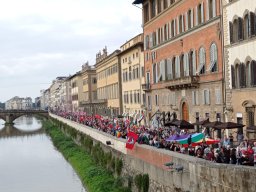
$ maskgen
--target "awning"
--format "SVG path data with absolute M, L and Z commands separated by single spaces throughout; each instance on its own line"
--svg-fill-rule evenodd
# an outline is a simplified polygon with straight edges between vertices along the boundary
M 143 0 L 136 0 L 132 3 L 135 4 L 139 4 L 143 3 Z

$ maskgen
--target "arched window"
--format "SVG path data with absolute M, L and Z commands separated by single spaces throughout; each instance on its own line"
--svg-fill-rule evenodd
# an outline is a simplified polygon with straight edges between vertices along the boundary
M 249 34 L 250 30 L 250 26 L 249 17 L 247 13 L 244 18 L 243 28 L 244 34 L 244 39 L 248 39 L 250 35 Z
M 210 48 L 210 66 L 209 71 L 212 72 L 216 72 L 217 70 L 217 62 L 218 56 L 217 51 L 217 47 L 215 43 L 213 43 Z
M 199 74 L 204 74 L 205 72 L 206 59 L 206 55 L 205 50 L 202 46 L 199 51 L 199 65 L 200 63 L 198 71 Z
M 246 87 L 251 87 L 251 64 L 249 60 L 246 64 Z

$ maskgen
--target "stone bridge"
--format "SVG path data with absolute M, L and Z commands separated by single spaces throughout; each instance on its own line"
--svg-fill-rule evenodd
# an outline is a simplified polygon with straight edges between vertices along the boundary
M 48 112 L 49 111 L 39 110 L 1 110 L 0 113 L 0 119 L 3 119 L 5 122 L 5 124 L 13 124 L 13 121 L 18 118 L 24 115 L 37 115 L 47 118 L 49 117 Z

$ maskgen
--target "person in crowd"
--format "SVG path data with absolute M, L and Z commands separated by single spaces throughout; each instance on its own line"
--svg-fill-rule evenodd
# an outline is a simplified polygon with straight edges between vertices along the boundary
M 138 123 L 134 122 L 128 118 L 126 119 L 114 118 L 108 119 L 96 114 L 94 115 L 89 115 L 84 112 L 76 112 L 54 111 L 55 114 L 70 120 L 90 127 L 114 136 L 118 138 L 122 138 L 127 139 L 127 135 L 130 131 L 135 132 L 139 136 L 137 140 L 138 144 L 144 144 L 163 149 L 186 154 L 207 160 L 212 161 L 219 163 L 249 165 L 256 164 L 256 141 L 252 146 L 246 139 L 244 140 L 242 131 L 237 134 L 237 138 L 239 142 L 239 146 L 236 148 L 234 148 L 233 137 L 231 133 L 228 137 L 225 135 L 223 141 L 217 144 L 213 144 L 212 146 L 208 145 L 205 141 L 198 145 L 194 147 L 194 143 L 191 142 L 192 137 L 188 139 L 188 143 L 185 147 L 177 142 L 176 141 L 172 142 L 167 141 L 168 137 L 183 134 L 187 134 L 188 130 L 175 127 L 169 127 L 168 129 L 165 127 L 156 127 L 148 125 L 141 125 Z

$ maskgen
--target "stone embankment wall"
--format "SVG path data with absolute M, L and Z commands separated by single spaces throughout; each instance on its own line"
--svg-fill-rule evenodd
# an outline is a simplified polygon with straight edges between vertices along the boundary
M 256 192 L 256 186 L 255 180 L 256 176 L 256 167 L 251 167 L 231 165 L 213 163 L 211 162 L 167 150 L 154 148 L 146 145 L 140 145 L 136 144 L 133 150 L 127 150 L 125 147 L 125 140 L 117 138 L 99 131 L 71 121 L 51 114 L 52 117 L 57 119 L 90 136 L 96 141 L 100 142 L 107 148 L 113 152 L 118 156 L 122 156 L 124 163 L 123 171 L 122 173 L 124 176 L 133 175 L 141 173 L 148 174 L 150 179 L 150 192 L 170 192 L 174 191 L 181 192 Z M 163 165 L 168 162 L 174 162 L 174 168 L 169 168 Z M 177 172 L 175 167 L 183 166 L 183 171 Z M 106 145 L 106 141 L 110 141 L 112 145 Z

